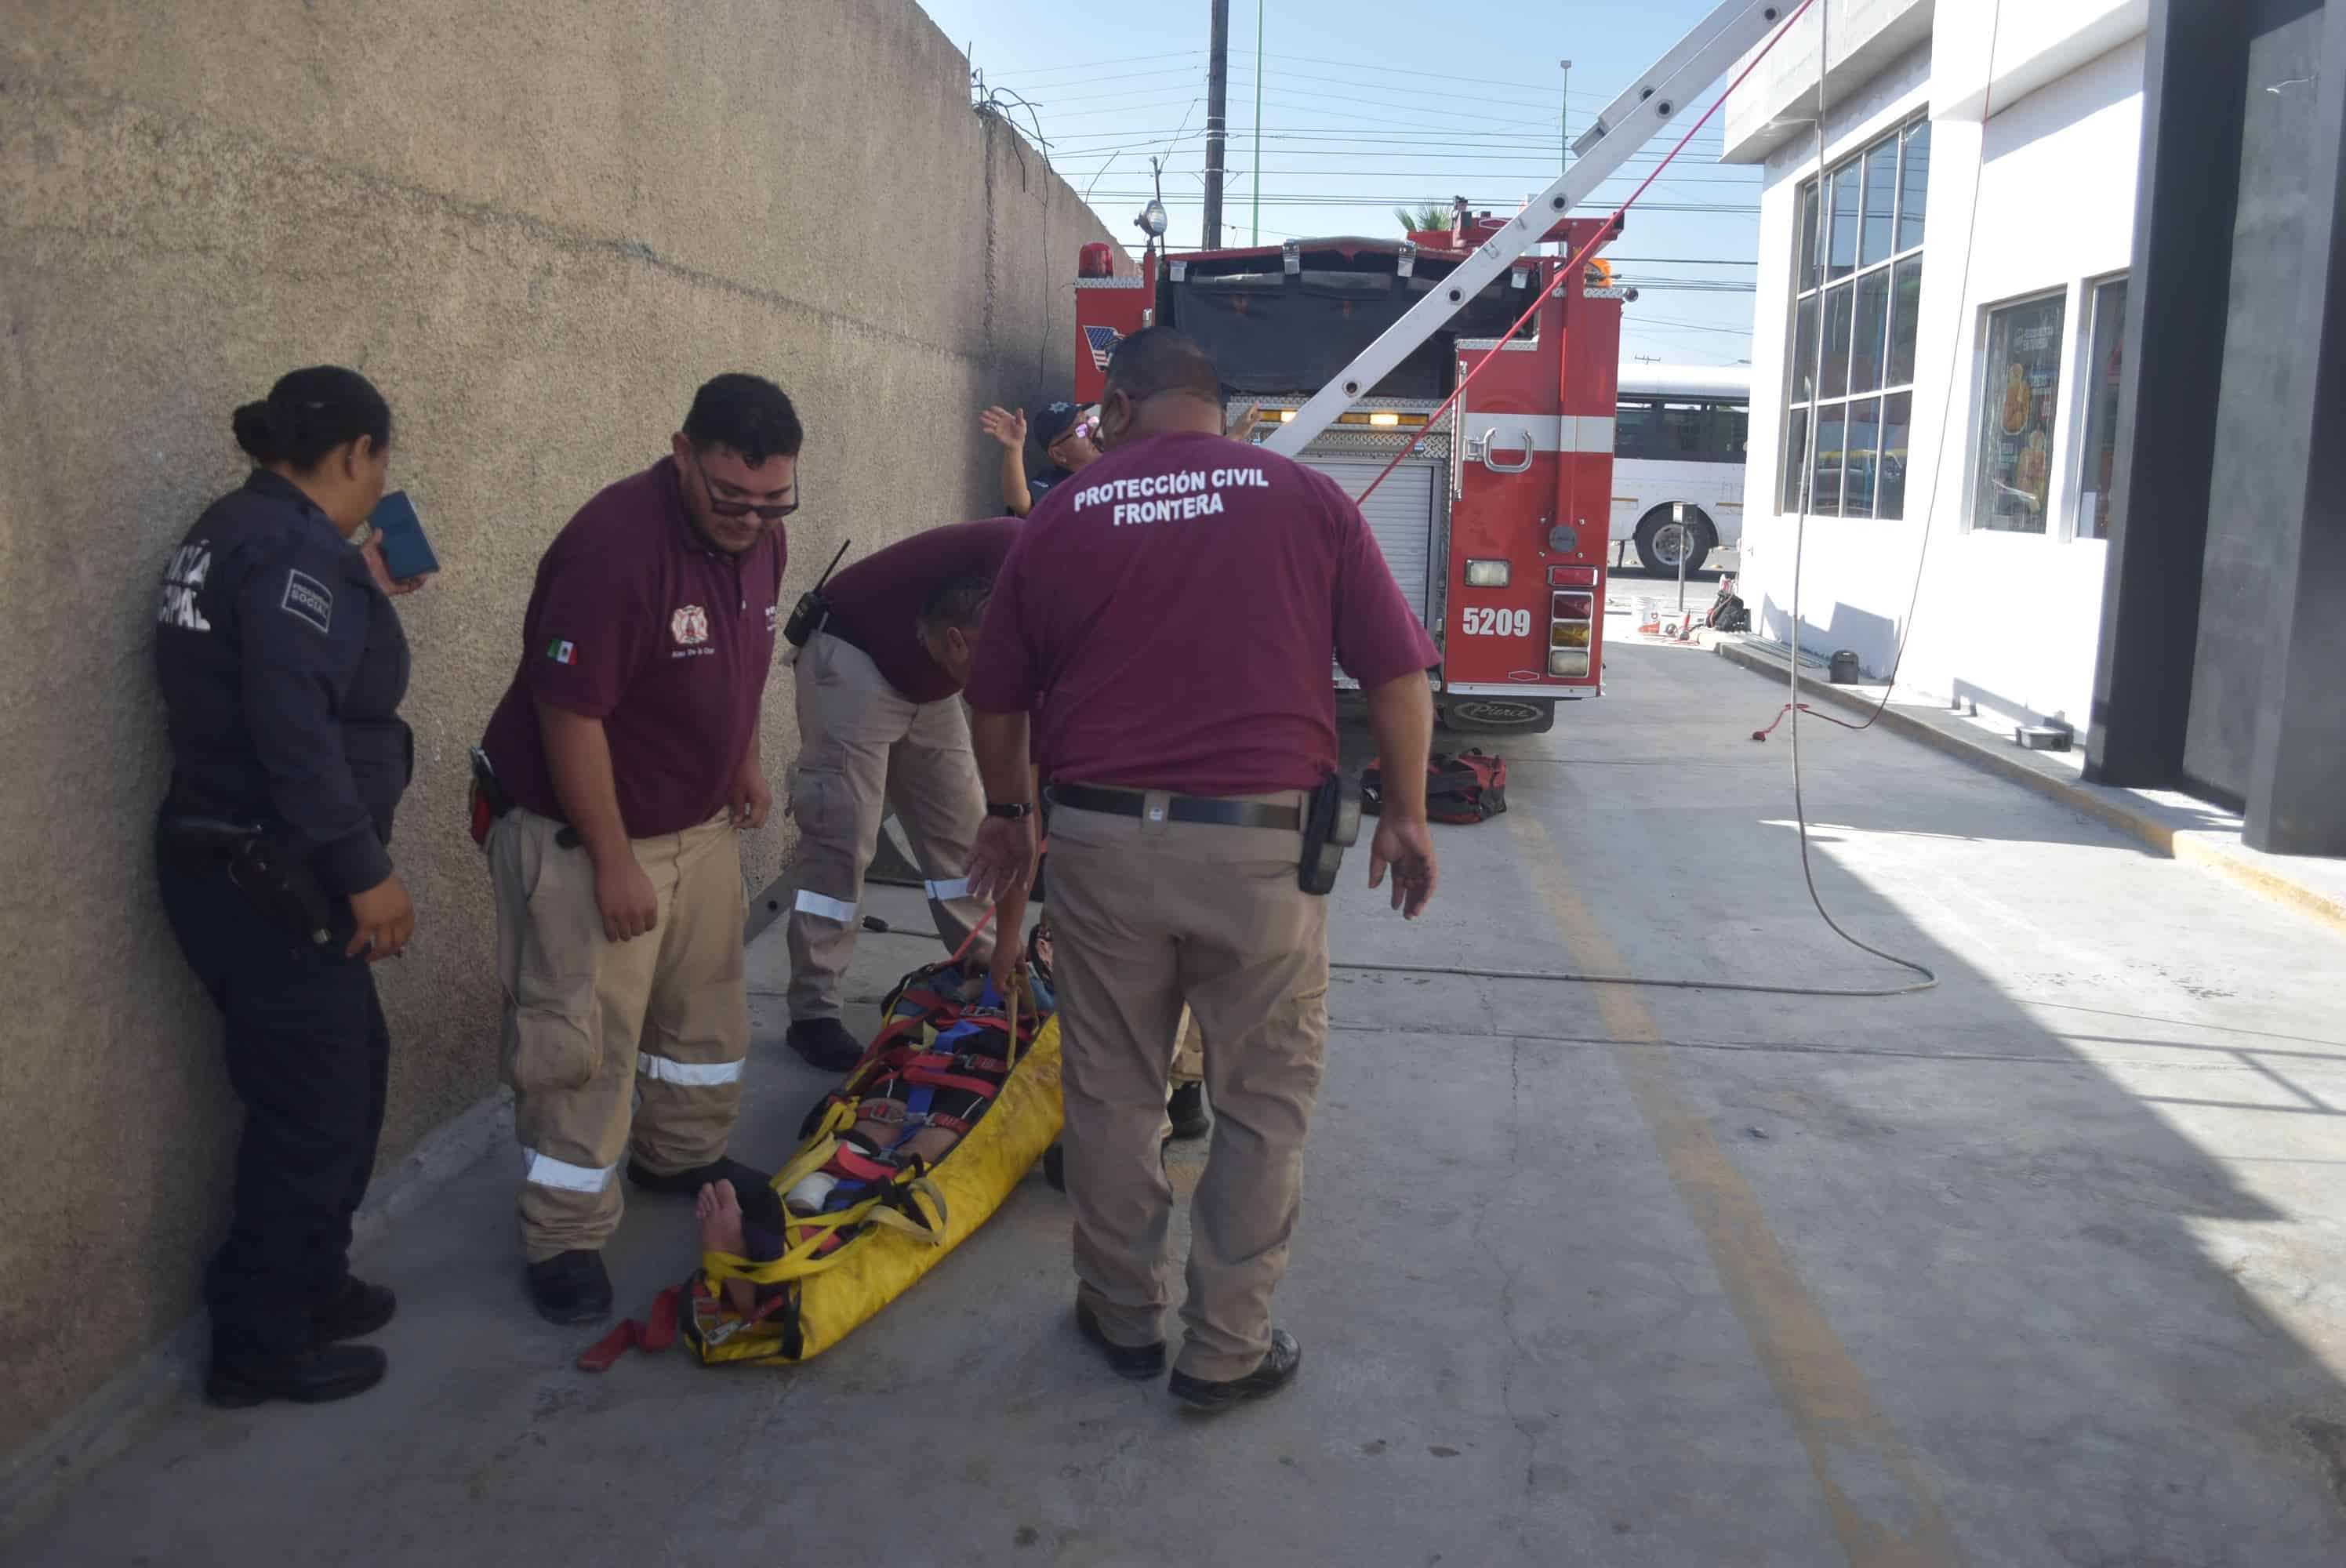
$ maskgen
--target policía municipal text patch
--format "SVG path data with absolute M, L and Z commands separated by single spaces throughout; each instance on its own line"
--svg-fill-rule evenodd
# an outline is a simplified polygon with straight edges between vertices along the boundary
M 333 600 L 332 593 L 323 583 L 298 570 L 290 570 L 280 606 L 285 612 L 311 626 L 321 634 L 330 634 Z

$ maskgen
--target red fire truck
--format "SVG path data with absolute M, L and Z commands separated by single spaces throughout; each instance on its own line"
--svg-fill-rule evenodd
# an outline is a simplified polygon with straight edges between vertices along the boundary
M 1621 296 L 1600 264 L 1546 298 L 1531 325 L 1500 350 L 1496 341 L 1607 219 L 1560 219 L 1540 238 L 1562 242 L 1564 256 L 1520 256 L 1470 297 L 1462 291 L 1447 319 L 1292 454 L 1360 498 L 1414 437 L 1409 455 L 1366 496 L 1362 508 L 1402 589 L 1441 648 L 1436 702 L 1455 729 L 1537 732 L 1551 728 L 1556 703 L 1599 694 Z M 1117 275 L 1112 246 L 1086 245 L 1079 263 L 1077 402 L 1096 402 L 1114 344 L 1148 323 L 1165 323 L 1197 340 L 1217 361 L 1231 410 L 1260 409 L 1251 440 L 1270 443 L 1300 410 L 1515 219 L 1474 215 L 1461 207 L 1449 231 L 1413 232 L 1404 240 L 1336 238 L 1257 248 L 1147 255 L 1137 275 Z M 1440 412 L 1463 379 L 1495 353 L 1454 409 Z
M 1755 49 L 1734 78 L 1748 75 L 1815 0 L 1722 0 L 1607 106 L 1572 145 L 1576 161 L 1515 214 L 1469 216 L 1462 202 L 1448 233 L 1412 233 L 1405 241 L 1339 239 L 1168 255 L 1152 248 L 1136 277 L 1119 274 L 1113 246 L 1086 245 L 1078 266 L 1078 398 L 1096 400 L 1116 341 L 1147 325 L 1162 322 L 1196 338 L 1215 356 L 1233 404 L 1257 403 L 1264 414 L 1253 435 L 1265 447 L 1323 470 L 1358 498 L 1414 433 L 1424 439 L 1362 504 L 1389 564 L 1442 649 L 1436 698 L 1452 727 L 1537 731 L 1552 728 L 1556 702 L 1596 695 L 1601 687 L 1604 569 L 1609 524 L 1621 291 L 1604 272 L 1564 282 L 1544 299 L 1535 322 L 1501 350 L 1497 341 L 1564 268 L 1594 254 L 1612 220 L 1567 217 Z M 1439 413 L 1454 391 L 1496 354 L 1448 413 Z M 1154 238 L 1164 232 L 1160 206 L 1142 224 Z M 1562 241 L 1563 258 L 1534 254 L 1547 241 Z

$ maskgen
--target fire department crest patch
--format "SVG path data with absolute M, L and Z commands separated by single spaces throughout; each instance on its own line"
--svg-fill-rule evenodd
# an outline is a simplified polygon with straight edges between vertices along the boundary
M 709 625 L 705 608 L 699 606 L 686 606 L 676 610 L 672 616 L 671 627 L 673 639 L 678 645 L 688 647 L 707 643 L 709 638 Z
M 1122 340 L 1123 335 L 1110 326 L 1086 326 L 1085 330 L 1088 346 L 1096 367 L 1104 372 L 1107 368 L 1115 348 Z

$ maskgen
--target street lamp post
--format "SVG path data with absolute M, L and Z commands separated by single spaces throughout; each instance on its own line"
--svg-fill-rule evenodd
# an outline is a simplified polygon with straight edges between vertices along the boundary
M 1564 86 L 1560 102 L 1560 161 L 1567 168 L 1570 160 L 1569 131 L 1568 127 L 1569 115 L 1568 95 L 1569 75 L 1573 63 L 1570 58 L 1560 59 Z

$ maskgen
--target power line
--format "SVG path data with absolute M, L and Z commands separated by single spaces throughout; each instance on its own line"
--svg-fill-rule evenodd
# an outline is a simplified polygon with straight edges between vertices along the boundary
M 997 77 L 1025 76 L 1091 69 L 1100 66 L 1178 58 L 1202 58 L 1205 50 L 1188 50 L 1119 57 L 1059 66 L 1016 68 L 994 73 Z
M 1315 193 L 1300 195 L 1265 195 L 1265 205 L 1315 207 L 1380 207 L 1423 203 L 1427 199 L 1422 191 L 1392 193 Z M 1761 210 L 1757 207 L 1724 203 L 1640 201 L 1638 210 L 1654 213 L 1703 213 L 1756 218 Z M 1470 208 L 1514 213 L 1518 197 L 1501 199 L 1469 200 Z M 1099 199 L 1113 200 L 1148 199 L 1154 192 L 1113 190 L 1099 193 Z M 1168 193 L 1163 199 L 1168 205 L 1202 203 L 1202 197 Z

